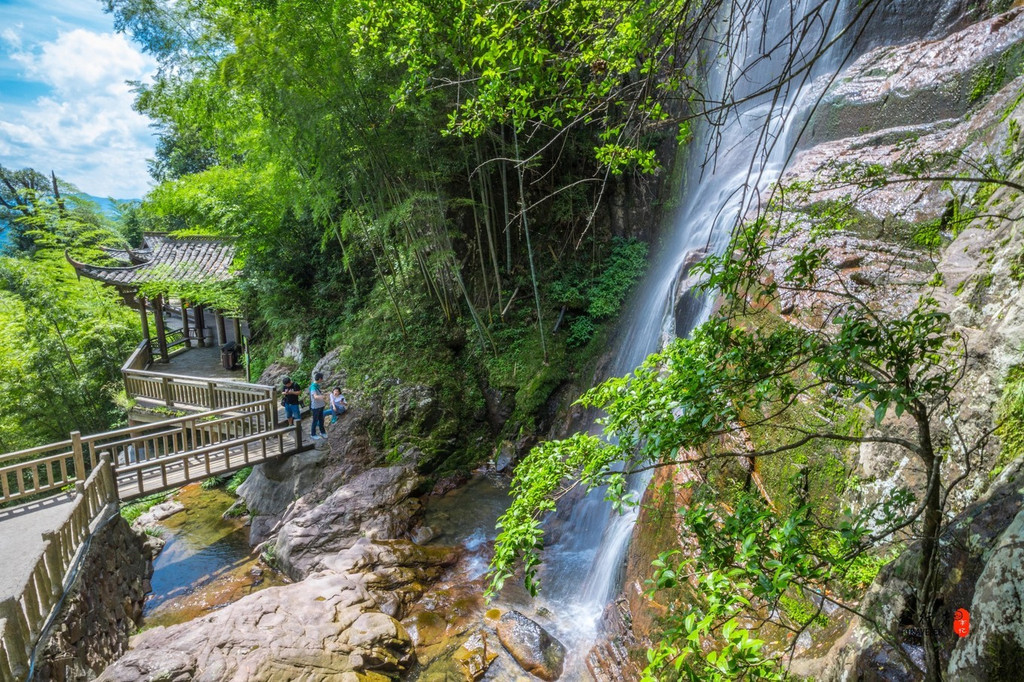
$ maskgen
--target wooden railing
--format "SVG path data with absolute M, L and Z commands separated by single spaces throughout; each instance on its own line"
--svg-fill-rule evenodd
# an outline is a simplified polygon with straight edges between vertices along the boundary
M 143 340 L 121 368 L 127 394 L 131 398 L 157 402 L 170 408 L 213 410 L 241 405 L 266 398 L 275 398 L 277 389 L 270 386 L 240 382 L 169 374 L 147 371 L 153 360 L 150 342 Z
M 88 479 L 76 483 L 76 496 L 69 516 L 59 528 L 43 534 L 44 549 L 22 590 L 20 598 L 11 597 L 0 603 L 0 680 L 24 679 L 27 674 L 31 652 L 51 612 L 63 594 L 65 579 L 85 539 L 91 531 L 91 525 L 108 505 L 117 501 L 117 486 L 110 456 L 106 455 L 93 470 Z
M 248 465 L 256 464 L 280 455 L 301 450 L 301 425 L 297 423 L 293 426 L 280 426 L 270 430 L 232 438 L 183 452 L 167 454 L 158 458 L 127 465 L 118 465 L 117 470 L 122 500 L 143 496 L 234 471 Z
M 239 405 L 276 395 L 274 387 L 249 383 L 161 373 L 148 371 L 154 360 L 150 342 L 143 340 L 121 368 L 128 397 L 157 402 L 167 407 L 174 408 L 211 410 Z M 183 343 L 182 338 L 176 343 Z
M 88 473 L 79 440 L 76 447 L 75 434 L 71 434 L 73 439 L 15 452 L 0 456 L 0 503 L 68 486 L 77 480 L 83 480 Z
M 265 432 L 274 431 L 278 425 L 276 396 L 207 412 L 86 436 L 74 431 L 69 440 L 20 451 L 0 456 L 0 504 L 63 488 L 83 479 L 99 461 L 99 453 L 110 452 L 117 470 L 130 465 L 144 463 Z
M 155 492 L 231 471 L 275 457 L 303 450 L 301 422 L 289 427 L 278 424 L 277 391 L 267 386 L 153 373 L 144 369 L 152 360 L 152 349 L 146 341 L 138 346 L 122 368 L 130 395 L 134 387 L 143 398 L 157 384 L 160 388 L 159 399 L 172 406 L 184 405 L 208 408 L 204 412 L 87 436 L 75 431 L 68 440 L 0 455 L 0 505 L 27 500 L 73 486 L 77 494 L 68 520 L 57 530 L 43 534 L 45 546 L 20 596 L 0 602 L 0 680 L 22 679 L 27 673 L 31 652 L 48 617 L 63 592 L 65 577 L 93 523 L 110 502 Z
M 151 343 L 147 340 L 142 340 L 133 352 L 122 366 L 122 372 L 136 370 L 145 370 L 151 365 L 153 360 Z
M 260 399 L 273 397 L 275 389 L 269 386 L 222 380 L 207 380 L 190 377 L 138 370 L 122 370 L 127 394 L 133 398 L 158 402 L 170 408 L 186 408 L 212 410 L 244 404 Z

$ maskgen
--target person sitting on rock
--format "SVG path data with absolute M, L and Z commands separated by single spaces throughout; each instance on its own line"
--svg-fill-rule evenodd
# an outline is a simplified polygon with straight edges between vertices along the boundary
M 332 414 L 331 424 L 336 423 L 339 416 L 347 411 L 347 402 L 342 392 L 340 387 L 334 387 L 329 397 L 329 407 L 325 414 Z

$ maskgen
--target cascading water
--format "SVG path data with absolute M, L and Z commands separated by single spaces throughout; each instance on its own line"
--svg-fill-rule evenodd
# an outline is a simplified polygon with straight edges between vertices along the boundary
M 720 253 L 726 248 L 733 227 L 758 206 L 770 184 L 778 179 L 792 152 L 818 88 L 812 84 L 818 77 L 838 71 L 849 52 L 837 37 L 845 26 L 845 0 L 739 0 L 723 8 L 713 33 L 721 52 L 706 77 L 708 97 L 718 102 L 696 128 L 691 147 L 681 209 L 633 304 L 609 375 L 626 375 L 671 338 L 688 334 L 708 317 L 712 300 L 690 290 L 689 266 L 708 253 Z M 621 570 L 636 514 L 614 515 L 603 498 L 603 491 L 596 491 L 559 510 L 549 524 L 557 529 L 556 541 L 544 550 L 543 600 L 559 620 L 553 628 L 571 650 L 566 679 L 582 678 L 582 658 L 595 638 L 597 621 L 621 583 Z M 631 480 L 631 487 L 641 495 L 651 478 L 648 474 Z

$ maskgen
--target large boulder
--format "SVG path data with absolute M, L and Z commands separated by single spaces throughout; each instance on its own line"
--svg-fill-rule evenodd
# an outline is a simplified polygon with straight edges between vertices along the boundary
M 254 545 L 266 541 L 280 525 L 325 499 L 344 482 L 370 468 L 379 458 L 379 452 L 372 446 L 366 427 L 372 416 L 360 406 L 351 409 L 335 423 L 328 425 L 328 440 L 326 446 L 267 462 L 254 467 L 252 474 L 238 489 L 238 493 L 252 514 L 250 541 Z
M 257 544 L 267 538 L 277 521 L 277 517 L 285 511 L 289 505 L 311 487 L 320 475 L 320 471 L 328 454 L 327 450 L 319 447 L 287 457 L 280 458 L 258 465 L 237 491 L 252 516 L 250 535 L 250 541 Z
M 263 590 L 231 604 L 210 615 L 176 626 L 150 629 L 133 638 L 131 651 L 106 669 L 99 680 L 121 682 L 151 680 L 234 682 L 241 680 L 381 680 L 395 678 L 407 669 L 415 657 L 409 635 L 397 618 L 458 556 L 458 550 L 440 547 L 422 548 L 405 541 L 374 543 L 364 539 L 332 559 L 323 571 L 295 584 Z
M 280 527 L 274 545 L 274 553 L 282 569 L 293 579 L 300 580 L 322 567 L 325 560 L 336 554 L 353 546 L 359 538 L 382 539 L 400 538 L 406 534 L 420 509 L 420 502 L 411 495 L 422 482 L 411 465 L 384 468 L 373 468 L 354 477 L 318 504 L 293 517 Z
M 133 521 L 132 527 L 139 531 L 157 527 L 159 522 L 185 510 L 185 506 L 177 500 L 168 500 L 152 507 Z
M 556 680 L 561 676 L 566 652 L 563 645 L 538 624 L 517 611 L 512 610 L 503 615 L 499 621 L 497 631 L 501 643 L 526 671 L 544 680 Z
M 148 630 L 134 638 L 132 651 L 107 668 L 99 680 L 124 682 L 151 679 L 222 681 L 246 680 L 331 679 L 347 671 L 373 670 L 396 673 L 406 669 L 412 658 L 410 638 L 398 621 L 374 609 L 376 604 L 362 582 L 348 575 L 326 574 L 291 585 L 264 590 L 232 604 L 209 616 L 178 626 Z
M 394 617 L 400 617 L 423 593 L 428 585 L 435 582 L 458 560 L 461 550 L 447 546 L 435 545 L 427 547 L 419 546 L 407 540 L 371 540 L 361 537 L 347 550 L 324 559 L 322 563 L 324 569 L 330 572 L 360 576 L 363 583 L 373 596 L 381 612 Z
M 280 389 L 283 383 L 283 378 L 288 376 L 296 380 L 299 378 L 293 376 L 298 364 L 290 361 L 280 362 L 281 361 L 269 364 L 255 381 L 260 384 L 277 387 Z
M 320 372 L 324 377 L 320 384 L 326 390 L 331 390 L 335 387 L 341 388 L 344 394 L 349 395 L 350 391 L 348 387 L 348 372 L 343 363 L 342 352 L 343 348 L 339 347 L 332 350 L 322 357 L 315 365 L 312 372 L 313 376 Z

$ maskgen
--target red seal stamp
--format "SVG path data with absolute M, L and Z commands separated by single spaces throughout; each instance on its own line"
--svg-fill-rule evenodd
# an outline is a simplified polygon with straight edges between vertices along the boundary
M 956 611 L 954 615 L 953 630 L 961 638 L 965 637 L 969 634 L 970 628 L 970 615 L 967 609 L 961 608 Z

